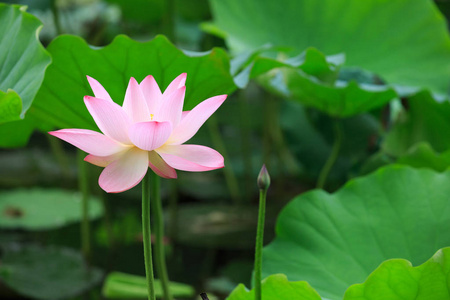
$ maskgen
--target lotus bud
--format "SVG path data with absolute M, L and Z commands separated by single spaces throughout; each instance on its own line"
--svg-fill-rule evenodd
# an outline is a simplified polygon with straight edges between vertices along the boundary
M 270 177 L 265 165 L 265 163 L 262 167 L 257 180 L 257 183 L 260 190 L 265 190 L 267 191 L 270 185 Z

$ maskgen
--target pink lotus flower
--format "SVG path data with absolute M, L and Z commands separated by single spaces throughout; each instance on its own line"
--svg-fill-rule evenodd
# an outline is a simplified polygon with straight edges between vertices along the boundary
M 186 72 L 173 80 L 162 94 L 153 76 L 149 75 L 139 84 L 134 78 L 130 79 L 122 106 L 113 102 L 110 96 L 100 83 L 87 75 L 88 81 L 96 97 L 84 96 L 86 106 L 102 133 L 83 129 L 66 129 L 48 132 L 90 154 L 84 160 L 90 163 L 105 168 L 99 177 L 99 184 L 106 192 L 115 193 L 127 190 L 138 184 L 143 178 L 147 172 L 149 167 L 158 175 L 165 178 L 177 178 L 175 169 L 187 171 L 207 171 L 224 167 L 224 160 L 221 154 L 213 149 L 204 146 L 183 144 L 189 140 L 226 99 L 226 95 L 215 96 L 202 102 L 190 111 L 182 111 L 185 94 Z

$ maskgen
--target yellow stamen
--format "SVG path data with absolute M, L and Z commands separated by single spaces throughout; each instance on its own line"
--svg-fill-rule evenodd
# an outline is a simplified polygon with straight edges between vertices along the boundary
M 154 117 L 154 114 L 150 114 L 151 118 L 152 121 Z

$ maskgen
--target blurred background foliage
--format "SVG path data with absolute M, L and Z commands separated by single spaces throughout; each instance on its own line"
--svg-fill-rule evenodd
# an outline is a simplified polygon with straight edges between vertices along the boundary
M 22 0 L 2 3 L 27 5 L 27 11 L 43 23 L 38 39 L 48 49 L 34 65 L 41 67 L 41 77 L 30 81 L 35 88 L 27 95 L 19 87 L 3 98 L 15 107 L 9 119 L 0 119 L 0 248 L 0 298 L 77 299 L 125 298 L 120 287 L 133 285 L 138 298 L 142 289 L 142 279 L 115 274 L 101 294 L 101 282 L 105 275 L 113 271 L 144 276 L 140 216 L 140 190 L 136 188 L 121 194 L 103 194 L 96 181 L 101 169 L 88 165 L 91 211 L 93 256 L 86 262 L 79 253 L 81 212 L 76 209 L 81 197 L 78 192 L 77 154 L 74 148 L 51 137 L 45 131 L 66 126 L 96 129 L 92 121 L 86 121 L 82 97 L 91 93 L 85 81 L 70 86 L 54 84 L 71 78 L 56 72 L 58 68 L 79 79 L 87 73 L 106 85 L 118 99 L 125 89 L 125 82 L 108 82 L 112 67 L 94 63 L 109 56 L 126 63 L 143 64 L 149 69 L 125 75 L 138 77 L 158 72 L 156 52 L 172 53 L 181 66 L 156 79 L 163 85 L 188 68 L 186 110 L 210 96 L 225 93 L 232 95 L 189 143 L 212 146 L 224 155 L 226 169 L 204 173 L 180 173 L 177 181 L 162 180 L 165 205 L 168 267 L 171 280 L 188 284 L 174 287 L 185 298 L 206 290 L 223 300 L 240 282 L 250 287 L 257 213 L 257 195 L 256 177 L 262 164 L 266 164 L 272 178 L 268 201 L 265 244 L 274 238 L 276 216 L 291 198 L 319 186 L 332 193 L 349 180 L 395 163 L 442 172 L 450 165 L 450 110 L 446 101 L 450 79 L 450 41 L 444 19 L 450 16 L 450 2 L 414 0 L 385 2 L 327 1 L 327 5 L 316 1 L 194 0 Z M 196 74 L 189 77 L 198 67 L 209 80 L 203 87 Z M 2 97 L 8 87 L 6 74 L 0 74 Z M 124 59 L 119 47 L 129 47 L 133 57 Z M 9 48 L 8 41 L 2 40 L 0 46 Z M 118 34 L 124 34 L 141 44 L 128 40 Z

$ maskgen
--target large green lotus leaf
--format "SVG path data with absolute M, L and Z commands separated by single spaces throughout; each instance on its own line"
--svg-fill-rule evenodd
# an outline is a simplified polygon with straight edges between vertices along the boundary
M 393 259 L 382 263 L 368 278 L 364 283 L 351 286 L 345 293 L 344 300 L 376 300 L 380 299 L 389 300 L 445 300 L 450 299 L 450 248 L 445 248 L 440 250 L 431 258 L 420 266 L 413 267 L 409 261 L 401 259 Z
M 438 152 L 443 152 L 450 149 L 450 139 L 448 135 L 450 131 L 450 103 L 446 101 L 440 103 L 435 101 L 429 92 L 423 91 L 408 99 L 408 111 L 401 114 L 396 123 L 385 138 L 382 147 L 385 152 L 391 155 L 398 157 L 407 152 L 411 147 L 420 142 L 428 142 L 434 150 Z
M 102 294 L 109 299 L 124 299 L 122 298 L 131 299 L 147 299 L 148 297 L 147 281 L 145 277 L 117 272 L 111 272 L 106 278 L 102 290 Z M 172 296 L 179 298 L 190 298 L 194 296 L 195 292 L 194 288 L 190 285 L 174 282 L 169 282 L 169 286 Z M 163 298 L 163 292 L 160 280 L 155 280 L 155 293 L 157 298 Z
M 18 120 L 24 117 L 25 113 L 29 108 L 43 80 L 45 71 L 51 60 L 49 55 L 39 41 L 38 37 L 38 33 L 42 24 L 37 18 L 30 14 L 26 13 L 24 7 L 17 5 L 7 5 L 0 2 L 0 46 L 0 124 L 11 121 Z
M 134 77 L 139 81 L 143 80 L 146 75 L 153 75 L 161 88 L 165 89 L 174 78 L 183 72 L 187 72 L 185 110 L 192 109 L 195 105 L 209 97 L 232 92 L 236 87 L 229 72 L 229 58 L 223 49 L 216 48 L 206 53 L 192 53 L 186 54 L 174 46 L 164 36 L 158 36 L 152 40 L 145 43 L 134 41 L 125 36 L 117 36 L 112 43 L 103 48 L 92 48 L 81 38 L 74 36 L 60 36 L 49 45 L 48 50 L 52 54 L 53 62 L 48 69 L 42 86 L 31 110 L 36 117 L 57 127 L 66 128 L 73 127 L 91 129 L 97 129 L 83 102 L 84 95 L 93 95 L 86 78 L 86 74 L 98 80 L 106 89 L 117 103 L 122 104 L 130 77 Z
M 82 217 L 81 210 L 81 194 L 77 192 L 72 192 L 56 189 L 45 189 L 35 188 L 30 190 L 20 189 L 8 191 L 0 193 L 0 228 L 7 229 L 44 230 L 62 227 L 71 223 L 80 221 Z M 89 216 L 93 219 L 100 217 L 103 212 L 103 207 L 98 199 L 90 198 L 89 205 Z
M 277 300 L 281 299 L 298 300 L 321 300 L 321 299 L 317 292 L 305 281 L 291 282 L 288 281 L 286 275 L 282 274 L 276 274 L 265 278 L 262 282 L 262 291 L 263 299 L 268 300 Z M 231 294 L 227 298 L 227 300 L 251 300 L 255 299 L 255 290 L 247 290 L 243 284 L 239 284 Z
M 426 169 L 414 169 L 409 167 L 393 165 L 366 176 L 352 180 L 333 195 L 321 190 L 316 190 L 300 195 L 285 207 L 279 216 L 276 228 L 277 238 L 263 250 L 263 276 L 278 273 L 285 273 L 290 281 L 306 280 L 324 297 L 334 300 L 341 299 L 346 289 L 353 284 L 363 282 L 372 271 L 388 258 L 402 258 L 410 260 L 414 264 L 420 264 L 427 260 L 437 249 L 450 245 L 450 236 L 448 232 L 450 225 L 450 207 L 448 199 L 450 192 L 450 172 L 439 173 Z
M 217 32 L 224 34 L 228 45 L 236 53 L 256 48 L 268 43 L 278 46 L 292 46 L 297 53 L 309 47 L 314 47 L 329 55 L 340 53 L 346 53 L 346 66 L 363 68 L 378 73 L 386 82 L 405 86 L 428 87 L 441 93 L 448 93 L 450 74 L 450 41 L 445 20 L 432 1 L 412 0 L 368 0 L 364 1 L 354 0 L 327 0 L 323 1 L 307 0 L 283 0 L 279 1 L 265 0 L 210 0 Z
M 5 249 L 0 266 L 0 279 L 9 287 L 20 294 L 35 299 L 62 299 L 77 296 L 94 285 L 99 283 L 102 277 L 102 273 L 99 269 L 90 267 L 89 271 L 83 260 L 81 254 L 71 249 L 65 248 L 29 246 L 22 248 L 11 247 L 13 249 Z

